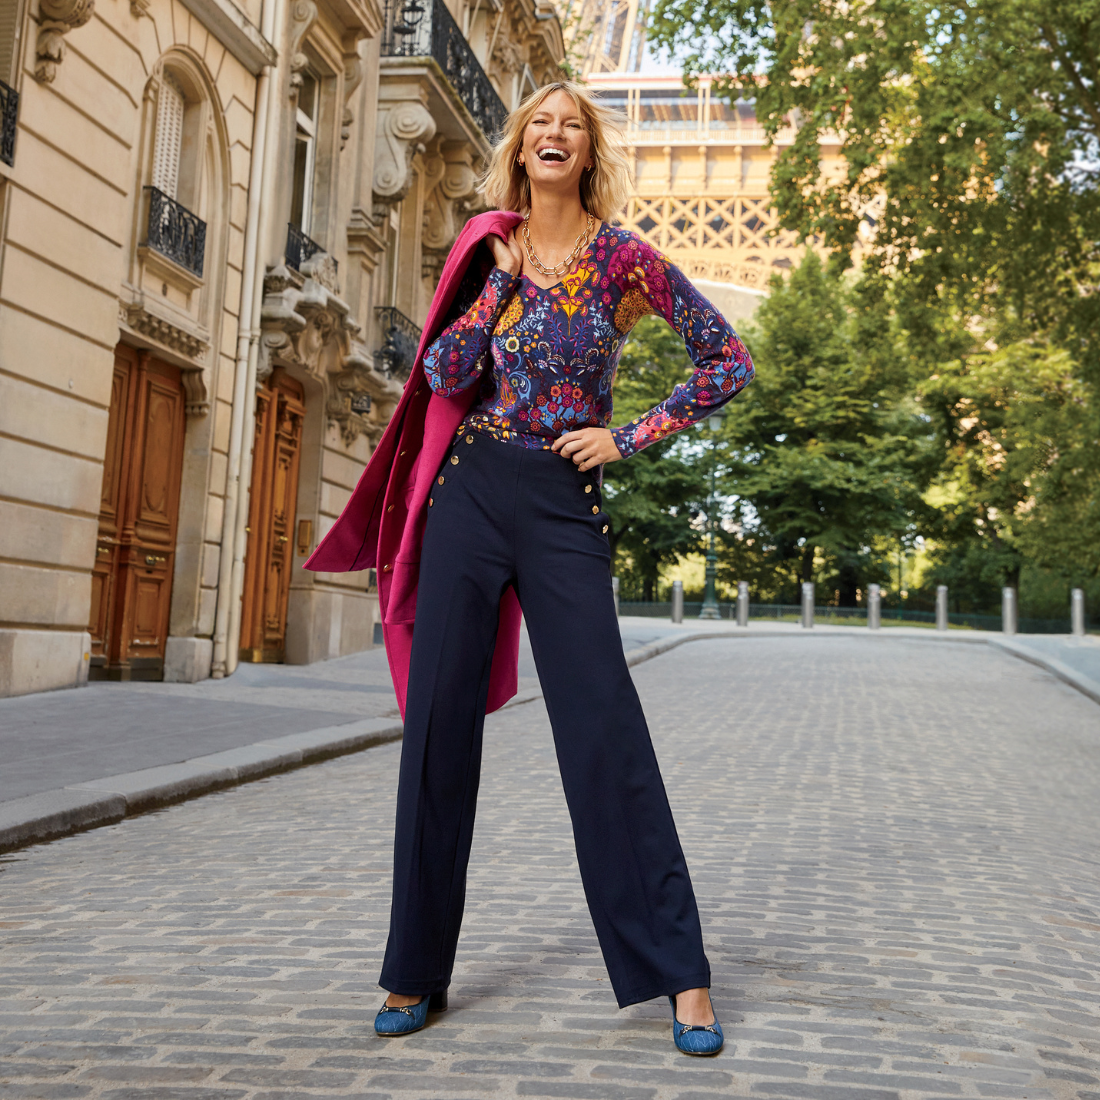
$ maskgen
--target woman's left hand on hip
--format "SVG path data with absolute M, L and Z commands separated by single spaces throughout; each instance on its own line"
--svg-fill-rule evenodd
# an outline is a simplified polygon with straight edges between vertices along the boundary
M 610 429 L 596 427 L 590 427 L 565 433 L 552 444 L 553 451 L 571 459 L 582 472 L 595 466 L 618 460 L 622 458 Z

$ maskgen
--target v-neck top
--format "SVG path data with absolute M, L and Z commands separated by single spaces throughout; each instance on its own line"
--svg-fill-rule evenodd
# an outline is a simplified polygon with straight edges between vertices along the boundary
M 476 431 L 512 444 L 547 450 L 561 434 L 587 427 L 608 427 L 613 412 L 612 385 L 626 337 L 640 317 L 653 313 L 662 317 L 681 335 L 695 370 L 667 399 L 642 416 L 611 431 L 623 458 L 699 420 L 735 396 L 755 375 L 749 352 L 719 312 L 668 259 L 637 234 L 604 224 L 572 270 L 551 288 L 542 288 L 524 275 L 511 275 L 498 267 L 471 269 L 456 302 L 461 313 L 426 351 L 422 366 L 434 392 L 451 396 L 479 384 L 480 394 L 457 431 Z

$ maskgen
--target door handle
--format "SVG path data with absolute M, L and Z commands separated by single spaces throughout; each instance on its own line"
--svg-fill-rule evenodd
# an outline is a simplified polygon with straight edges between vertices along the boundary
M 153 566 L 158 562 L 165 562 L 167 557 L 158 555 L 146 555 L 145 560 L 145 564 L 148 566 Z

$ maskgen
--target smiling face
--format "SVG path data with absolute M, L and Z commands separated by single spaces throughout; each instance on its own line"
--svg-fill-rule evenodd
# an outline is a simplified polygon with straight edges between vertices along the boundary
M 538 107 L 525 128 L 520 155 L 533 188 L 577 191 L 584 171 L 592 166 L 591 144 L 582 114 L 570 94 L 559 89 L 548 95 Z

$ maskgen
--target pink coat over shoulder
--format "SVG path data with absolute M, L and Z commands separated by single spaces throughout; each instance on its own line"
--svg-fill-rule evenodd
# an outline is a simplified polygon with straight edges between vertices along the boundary
M 492 233 L 505 240 L 522 217 L 512 212 L 493 211 L 473 217 L 460 233 L 445 264 L 425 322 L 416 360 L 400 401 L 344 510 L 303 567 L 316 572 L 346 572 L 376 567 L 385 646 L 400 710 L 405 712 L 421 548 L 431 485 L 459 426 L 477 395 L 477 388 L 446 398 L 431 392 L 421 364 L 425 351 L 444 329 L 446 315 L 479 245 Z M 502 601 L 487 703 L 490 712 L 500 707 L 517 692 L 518 650 L 521 613 L 514 591 L 510 588 Z

